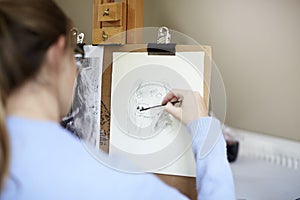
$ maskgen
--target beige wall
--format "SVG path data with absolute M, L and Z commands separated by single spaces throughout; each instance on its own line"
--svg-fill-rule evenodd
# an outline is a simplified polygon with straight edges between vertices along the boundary
M 165 26 L 189 35 L 200 43 L 212 46 L 213 50 L 213 58 L 223 77 L 227 95 L 227 110 L 226 123 L 230 126 L 292 139 L 300 141 L 300 54 L 300 0 L 229 0 L 225 1 L 219 0 L 144 0 L 145 6 L 144 26 Z M 87 34 L 87 43 L 91 43 L 92 11 L 92 1 L 82 0 L 56 0 L 75 21 L 76 25 Z M 85 14 L 76 14 L 80 11 Z
M 79 30 L 80 31 L 85 33 L 85 43 L 90 44 L 91 44 L 92 38 L 93 8 L 93 0 L 55 0 L 55 1 L 65 12 L 69 17 L 73 20 L 74 24 Z

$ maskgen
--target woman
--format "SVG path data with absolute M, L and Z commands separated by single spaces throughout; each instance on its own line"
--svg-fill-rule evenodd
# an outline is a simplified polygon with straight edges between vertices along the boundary
M 0 145 L 1 175 L 1 199 L 144 199 L 187 199 L 176 190 L 166 185 L 152 174 L 131 174 L 119 172 L 102 165 L 92 158 L 82 146 L 77 138 L 73 137 L 69 132 L 59 126 L 59 122 L 62 116 L 66 115 L 70 108 L 74 82 L 76 75 L 76 69 L 72 49 L 72 42 L 70 34 L 71 22 L 52 0 L 0 0 L 0 76 L 1 92 L 0 123 L 1 141 Z M 166 95 L 163 104 L 177 98 L 183 99 L 181 108 L 176 108 L 169 102 L 165 109 L 187 125 L 192 135 L 201 136 L 196 138 L 193 148 L 197 162 L 197 182 L 198 198 L 209 199 L 234 199 L 234 193 L 232 175 L 226 158 L 224 138 L 220 137 L 204 156 L 199 149 L 210 136 L 210 129 L 220 135 L 220 125 L 214 119 L 207 117 L 207 110 L 199 93 L 177 90 Z M 198 103 L 194 103 L 195 97 Z

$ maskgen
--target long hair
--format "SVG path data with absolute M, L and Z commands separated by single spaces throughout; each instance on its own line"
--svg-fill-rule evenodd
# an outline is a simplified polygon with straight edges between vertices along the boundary
M 71 23 L 69 19 L 57 5 L 51 0 L 0 0 L 0 90 L 0 140 L 0 190 L 2 190 L 9 172 L 10 149 L 8 135 L 5 121 L 6 117 L 5 112 L 6 99 L 9 94 L 24 83 L 26 81 L 35 76 L 39 71 L 45 56 L 47 50 L 61 35 L 65 35 L 67 39 L 67 44 L 71 44 L 70 39 L 69 31 L 71 27 Z

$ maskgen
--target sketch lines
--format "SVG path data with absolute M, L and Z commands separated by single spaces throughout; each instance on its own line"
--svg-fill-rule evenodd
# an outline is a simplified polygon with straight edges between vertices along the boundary
M 144 82 L 138 84 L 133 90 L 129 97 L 128 104 L 128 112 L 130 123 L 127 124 L 127 133 L 134 137 L 144 138 L 148 138 L 153 136 L 157 134 L 166 127 L 166 125 L 170 124 L 171 122 L 169 115 L 165 112 L 163 108 L 157 108 L 144 111 L 140 111 L 139 107 L 148 107 L 152 105 L 156 105 L 161 104 L 163 98 L 170 90 L 166 83 L 152 82 Z

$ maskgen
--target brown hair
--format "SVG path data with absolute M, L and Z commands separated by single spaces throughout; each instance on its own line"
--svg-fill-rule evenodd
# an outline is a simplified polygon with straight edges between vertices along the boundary
M 70 41 L 69 33 L 70 27 L 70 21 L 58 6 L 51 0 L 0 0 L 0 86 L 1 90 L 0 95 L 0 153 L 0 190 L 3 189 L 6 177 L 8 176 L 10 155 L 9 152 L 9 140 L 6 127 L 5 117 L 5 110 L 6 98 L 10 93 L 21 85 L 26 81 L 36 75 L 39 70 L 44 58 L 47 49 L 57 40 L 60 35 L 67 35 L 67 42 Z

